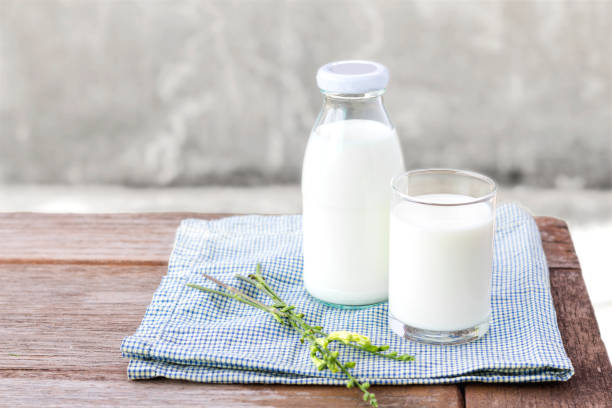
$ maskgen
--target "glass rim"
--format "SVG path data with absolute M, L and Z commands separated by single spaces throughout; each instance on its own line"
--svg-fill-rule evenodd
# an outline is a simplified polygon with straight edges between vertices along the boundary
M 497 190 L 497 185 L 493 179 L 489 177 L 479 173 L 467 170 L 454 169 L 448 168 L 427 168 L 423 169 L 416 169 L 403 172 L 394 176 L 391 180 L 391 188 L 393 192 L 397 194 L 403 199 L 420 204 L 438 206 L 459 206 L 479 203 L 488 201 L 494 197 L 495 197 Z M 491 191 L 484 195 L 478 197 L 474 197 L 470 200 L 466 200 L 455 203 L 441 203 L 424 200 L 403 192 L 399 190 L 397 183 L 400 179 L 408 176 L 428 173 L 433 174 L 448 174 L 462 176 L 482 181 L 489 185 L 491 187 Z

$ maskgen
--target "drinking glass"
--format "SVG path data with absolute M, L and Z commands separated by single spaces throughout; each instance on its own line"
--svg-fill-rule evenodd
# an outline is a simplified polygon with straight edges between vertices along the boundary
M 434 344 L 460 344 L 475 340 L 485 335 L 488 329 L 491 311 L 491 286 L 495 214 L 496 186 L 493 180 L 483 175 L 468 171 L 449 169 L 423 169 L 405 172 L 392 179 L 392 197 L 390 213 L 389 268 L 389 320 L 391 329 L 397 334 L 411 340 Z

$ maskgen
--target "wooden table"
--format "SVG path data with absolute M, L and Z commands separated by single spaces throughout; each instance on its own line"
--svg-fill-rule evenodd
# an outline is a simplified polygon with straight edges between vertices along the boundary
M 217 218 L 222 215 L 174 213 L 152 214 L 76 215 L 0 214 L 0 371 L 0 406 L 85 406 L 89 405 L 124 406 L 228 406 L 363 407 L 359 393 L 342 387 L 322 386 L 281 386 L 211 385 L 167 380 L 129 381 L 126 377 L 127 361 L 120 356 L 119 347 L 123 337 L 135 331 L 166 268 L 175 231 L 181 218 Z M 567 226 L 563 221 L 541 216 L 538 221 L 550 269 L 551 287 L 563 341 L 576 370 L 575 376 L 569 382 L 526 385 L 491 385 L 474 383 L 438 386 L 373 386 L 381 406 L 456 407 L 584 407 L 612 405 L 612 369 L 601 338 Z

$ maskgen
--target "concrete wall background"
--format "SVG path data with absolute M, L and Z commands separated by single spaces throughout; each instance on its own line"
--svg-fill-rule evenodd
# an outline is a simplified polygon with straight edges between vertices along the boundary
M 322 100 L 313 80 L 317 67 L 328 61 L 349 58 L 374 59 L 388 65 L 392 76 L 385 102 L 401 137 L 408 167 L 439 166 L 470 168 L 488 173 L 502 182 L 551 187 L 585 187 L 608 188 L 612 186 L 612 3 L 607 1 L 533 2 L 506 1 L 474 2 L 308 0 L 211 1 L 38 1 L 0 0 L 0 183 L 113 183 L 144 186 L 222 184 L 257 184 L 298 181 L 304 145 Z

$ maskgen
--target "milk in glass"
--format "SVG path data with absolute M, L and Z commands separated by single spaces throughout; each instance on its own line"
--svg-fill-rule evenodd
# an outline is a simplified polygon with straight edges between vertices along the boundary
M 490 313 L 490 291 L 493 250 L 494 219 L 492 210 L 487 203 L 480 203 L 457 206 L 440 206 L 401 201 L 391 209 L 390 226 L 390 270 L 389 308 L 391 316 L 409 326 L 432 331 L 456 331 L 472 327 L 488 320 Z M 420 200 L 433 203 L 457 203 L 473 201 L 473 197 L 454 194 L 430 194 L 414 197 Z
M 493 261 L 494 224 L 496 193 L 496 183 L 486 176 L 469 171 L 450 169 L 420 169 L 408 171 L 394 177 L 391 183 L 389 265 L 389 327 L 395 333 L 407 339 L 419 342 L 435 344 L 461 344 L 479 339 L 488 332 L 491 309 L 491 288 Z

